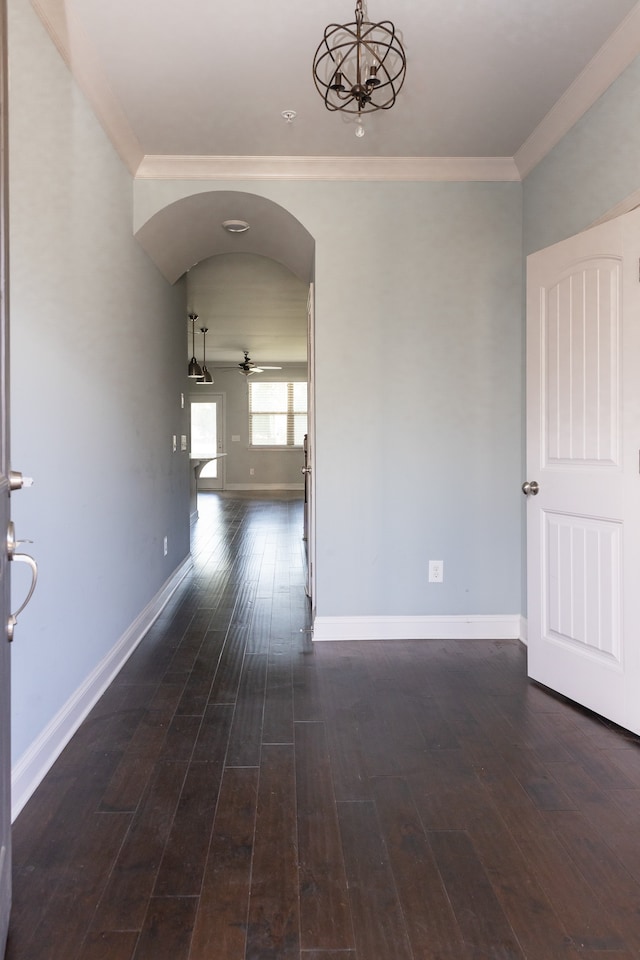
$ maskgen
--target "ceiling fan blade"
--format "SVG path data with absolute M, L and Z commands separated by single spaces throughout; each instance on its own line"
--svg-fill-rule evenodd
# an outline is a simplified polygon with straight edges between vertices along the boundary
M 283 368 L 280 366 L 261 366 L 260 370 L 262 371 L 267 370 L 280 370 Z

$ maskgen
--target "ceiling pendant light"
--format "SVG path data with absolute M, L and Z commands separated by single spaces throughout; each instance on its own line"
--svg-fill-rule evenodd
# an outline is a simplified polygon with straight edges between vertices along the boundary
M 200 384 L 213 384 L 213 378 L 206 365 L 206 334 L 208 331 L 208 327 L 200 327 L 203 337 L 203 353 L 202 376 L 197 382 Z
M 195 323 L 198 319 L 198 315 L 190 312 L 189 318 L 192 322 L 192 343 L 193 345 L 192 350 L 193 352 L 192 357 L 189 363 L 188 372 L 188 377 L 196 379 L 203 376 L 203 371 L 195 356 Z
M 406 72 L 406 56 L 393 23 L 389 21 L 372 23 L 365 20 L 362 0 L 356 0 L 355 21 L 344 25 L 332 24 L 326 27 L 323 38 L 316 51 L 313 63 L 313 75 L 316 86 L 328 110 L 357 114 L 359 118 L 366 112 L 391 108 L 404 81 Z

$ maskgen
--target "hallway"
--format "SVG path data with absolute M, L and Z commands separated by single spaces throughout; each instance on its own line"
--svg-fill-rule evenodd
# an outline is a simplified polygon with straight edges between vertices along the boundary
M 516 641 L 311 643 L 303 574 L 302 501 L 295 495 L 202 494 L 193 540 L 194 569 L 23 810 L 14 827 L 14 907 L 6 960 L 560 960 L 632 960 L 640 955 L 640 756 L 637 739 L 527 682 L 524 650 Z

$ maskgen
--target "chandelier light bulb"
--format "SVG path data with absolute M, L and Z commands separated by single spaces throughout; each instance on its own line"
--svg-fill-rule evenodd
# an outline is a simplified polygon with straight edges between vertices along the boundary
M 359 138 L 363 138 L 365 135 L 365 130 L 361 123 L 362 122 L 358 122 L 356 126 L 355 132 L 355 136 Z

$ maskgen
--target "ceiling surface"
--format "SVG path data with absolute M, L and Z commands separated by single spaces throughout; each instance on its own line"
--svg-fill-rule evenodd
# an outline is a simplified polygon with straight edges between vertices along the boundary
M 197 359 L 202 362 L 204 358 L 210 371 L 217 377 L 217 368 L 230 366 L 236 371 L 243 358 L 243 351 L 247 350 L 255 364 L 305 364 L 307 359 L 307 310 L 308 286 L 285 267 L 271 259 L 249 253 L 241 254 L 228 253 L 214 256 L 200 262 L 188 273 L 187 284 L 188 311 L 199 318 L 193 327 L 189 321 L 189 359 L 195 342 Z M 206 340 L 200 331 L 206 327 Z
M 235 0 L 30 0 L 134 178 L 268 179 L 522 180 L 640 52 L 640 0 L 366 0 L 365 20 L 393 20 L 406 52 L 407 76 L 394 108 L 365 115 L 365 137 L 356 137 L 354 118 L 326 110 L 314 84 L 311 66 L 327 25 L 354 21 L 354 0 Z M 285 265 L 307 283 L 312 274 L 313 242 L 287 212 L 253 194 L 216 190 L 166 208 L 141 227 L 135 235 L 171 283 L 207 256 L 236 252 L 269 257 Z M 238 315 L 237 343 L 218 341 L 213 321 L 206 342 L 213 363 L 237 357 L 236 347 L 250 350 L 262 362 L 276 359 L 284 344 L 275 325 L 272 339 L 255 340 Z M 211 224 L 236 217 L 250 221 L 250 232 L 230 238 L 219 226 L 212 239 Z M 294 354 L 302 359 L 304 338 L 301 332 Z M 293 110 L 297 117 L 288 123 L 281 112 Z
M 210 0 L 32 0 L 70 59 L 84 73 L 91 65 L 93 84 L 120 107 L 120 120 L 145 156 L 513 157 L 637 3 L 631 0 L 368 0 L 367 19 L 393 21 L 405 47 L 408 67 L 405 83 L 394 109 L 367 115 L 364 138 L 354 137 L 354 123 L 326 110 L 312 80 L 311 64 L 328 23 L 354 21 L 354 0 L 244 0 L 232 3 Z M 280 116 L 283 110 L 296 110 L 297 118 L 289 124 Z M 636 24 L 628 24 L 623 33 L 628 35 Z

